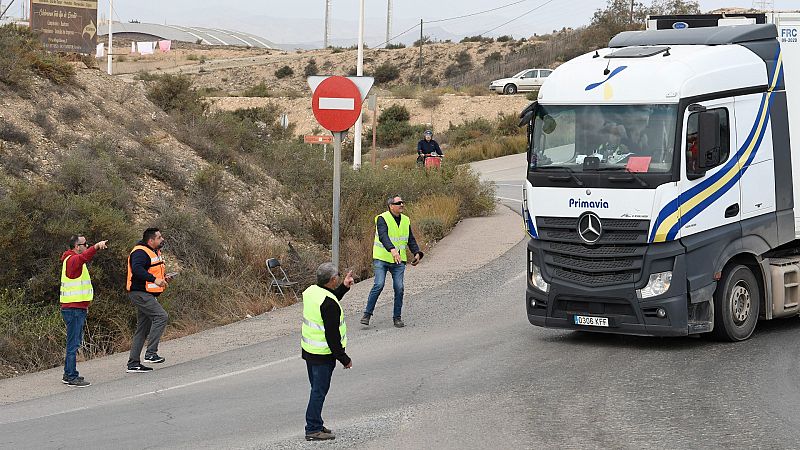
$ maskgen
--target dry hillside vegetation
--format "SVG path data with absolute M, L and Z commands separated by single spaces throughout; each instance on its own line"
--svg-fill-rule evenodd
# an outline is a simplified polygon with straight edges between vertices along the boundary
M 109 239 L 110 249 L 99 253 L 90 267 L 96 294 L 88 319 L 83 358 L 126 350 L 136 317 L 124 294 L 127 254 L 146 226 L 161 226 L 166 238 L 165 256 L 168 268 L 182 273 L 160 298 L 171 316 L 168 336 L 181 335 L 258 314 L 289 302 L 269 293 L 265 258 L 281 257 L 291 277 L 306 285 L 312 281 L 314 267 L 329 258 L 332 165 L 321 160 L 318 149 L 310 149 L 278 125 L 278 110 L 269 106 L 234 111 L 210 112 L 188 78 L 166 76 L 146 81 L 128 82 L 42 52 L 33 36 L 9 26 L 0 27 L 0 255 L 0 377 L 62 364 L 64 329 L 58 310 L 59 258 L 71 233 L 84 233 L 90 241 Z M 354 268 L 361 277 L 370 276 L 373 215 L 384 209 L 387 192 L 400 192 L 409 202 L 416 221 L 415 233 L 426 246 L 441 238 L 462 217 L 487 213 L 494 209 L 493 191 L 466 169 L 452 166 L 435 173 L 407 169 L 373 170 L 369 165 L 356 172 L 344 165 L 342 189 L 342 264 Z

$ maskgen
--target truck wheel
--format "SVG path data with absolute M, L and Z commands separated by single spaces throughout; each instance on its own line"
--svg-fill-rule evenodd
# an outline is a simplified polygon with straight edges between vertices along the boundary
M 745 340 L 751 336 L 758 320 L 760 304 L 760 294 L 758 282 L 750 269 L 742 264 L 724 268 L 722 278 L 718 284 L 714 296 L 714 325 L 713 334 L 715 338 L 732 342 Z
M 503 92 L 508 95 L 512 95 L 517 93 L 517 89 L 516 85 L 512 84 L 507 84 L 504 88 Z

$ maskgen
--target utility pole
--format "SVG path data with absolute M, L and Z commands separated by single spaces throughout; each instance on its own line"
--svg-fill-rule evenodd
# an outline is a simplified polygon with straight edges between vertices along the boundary
M 423 55 L 422 49 L 424 40 L 423 35 L 423 19 L 420 19 L 420 24 L 419 57 L 419 61 L 418 80 L 418 84 L 421 88 L 422 85 L 421 80 L 422 75 Z
M 330 25 L 330 18 L 331 0 L 326 0 L 324 26 L 324 38 L 323 49 L 327 49 L 329 45 Z
M 389 45 L 391 37 L 391 33 L 392 11 L 392 0 L 387 0 L 387 18 L 386 37 L 385 42 L 386 40 L 385 48 Z
M 109 7 L 108 30 L 108 46 L 107 67 L 107 71 L 108 75 L 112 75 L 112 64 L 113 42 L 113 32 L 112 28 L 113 20 L 113 0 L 109 0 Z
M 629 22 L 632 26 L 634 19 L 634 8 L 635 0 L 631 0 L 630 16 L 630 20 Z
M 363 66 L 364 50 L 363 46 L 364 36 L 364 6 L 365 0 L 360 0 L 359 21 L 357 68 L 357 76 L 363 76 Z M 359 111 L 359 117 L 355 124 L 354 137 L 354 149 L 353 168 L 357 169 L 361 166 L 362 136 L 362 113 Z

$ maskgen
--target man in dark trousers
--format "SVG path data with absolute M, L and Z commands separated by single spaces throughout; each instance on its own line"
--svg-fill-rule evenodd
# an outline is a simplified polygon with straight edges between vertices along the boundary
M 168 320 L 168 315 L 164 309 L 159 303 L 157 298 L 165 289 L 171 279 L 166 273 L 161 251 L 164 240 L 158 228 L 149 228 L 144 231 L 142 240 L 134 247 L 129 255 L 128 262 L 127 289 L 129 299 L 137 307 L 137 326 L 133 338 L 127 366 L 127 373 L 144 373 L 153 369 L 140 363 L 140 357 L 146 338 L 148 343 L 144 360 L 153 363 L 163 363 L 166 359 L 158 355 L 158 346 Z
M 401 196 L 395 195 L 388 198 L 387 202 L 389 210 L 375 217 L 376 230 L 373 246 L 374 285 L 369 294 L 364 314 L 360 322 L 364 325 L 369 325 L 377 300 L 384 286 L 387 272 L 391 272 L 394 292 L 394 301 L 393 318 L 394 326 L 400 328 L 404 327 L 404 323 L 401 317 L 403 302 L 405 265 L 407 261 L 407 248 L 414 256 L 412 262 L 413 266 L 417 265 L 424 255 L 420 250 L 412 232 L 409 217 L 404 214 L 404 202 Z
M 93 285 L 86 264 L 92 260 L 97 250 L 106 249 L 106 241 L 101 241 L 93 245 L 89 245 L 84 235 L 72 235 L 68 242 L 69 249 L 62 254 L 60 298 L 61 314 L 66 326 L 66 352 L 64 370 L 62 382 L 72 387 L 88 387 L 90 383 L 80 376 L 76 366 L 77 351 L 82 341 L 84 326 L 89 306 L 93 298 Z
M 305 439 L 311 441 L 336 439 L 331 430 L 325 427 L 322 417 L 322 408 L 331 383 L 331 379 L 337 360 L 347 369 L 352 367 L 352 361 L 345 352 L 347 341 L 347 329 L 340 301 L 354 283 L 352 273 L 348 272 L 342 282 L 338 268 L 331 261 L 320 265 L 316 271 L 316 284 L 309 287 L 302 293 L 303 305 L 302 335 L 301 339 L 302 357 L 306 362 L 311 391 L 306 412 Z

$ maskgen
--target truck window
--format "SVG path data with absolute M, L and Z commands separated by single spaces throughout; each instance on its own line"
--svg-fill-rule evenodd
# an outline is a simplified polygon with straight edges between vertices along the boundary
M 687 118 L 686 142 L 687 176 L 691 179 L 697 178 L 705 174 L 698 166 L 698 159 L 699 157 L 697 147 L 698 123 L 699 113 L 695 112 Z M 723 164 L 727 161 L 730 153 L 730 133 L 728 111 L 726 108 L 717 108 L 706 111 L 715 114 L 719 117 L 720 128 L 719 126 L 721 152 L 720 161 L 718 165 Z
M 676 133 L 677 105 L 539 105 L 534 121 L 532 162 L 531 169 L 553 165 L 565 165 L 575 172 L 582 172 L 584 159 L 590 156 L 600 159 L 600 169 L 625 171 L 629 169 L 651 173 L 671 173 Z

